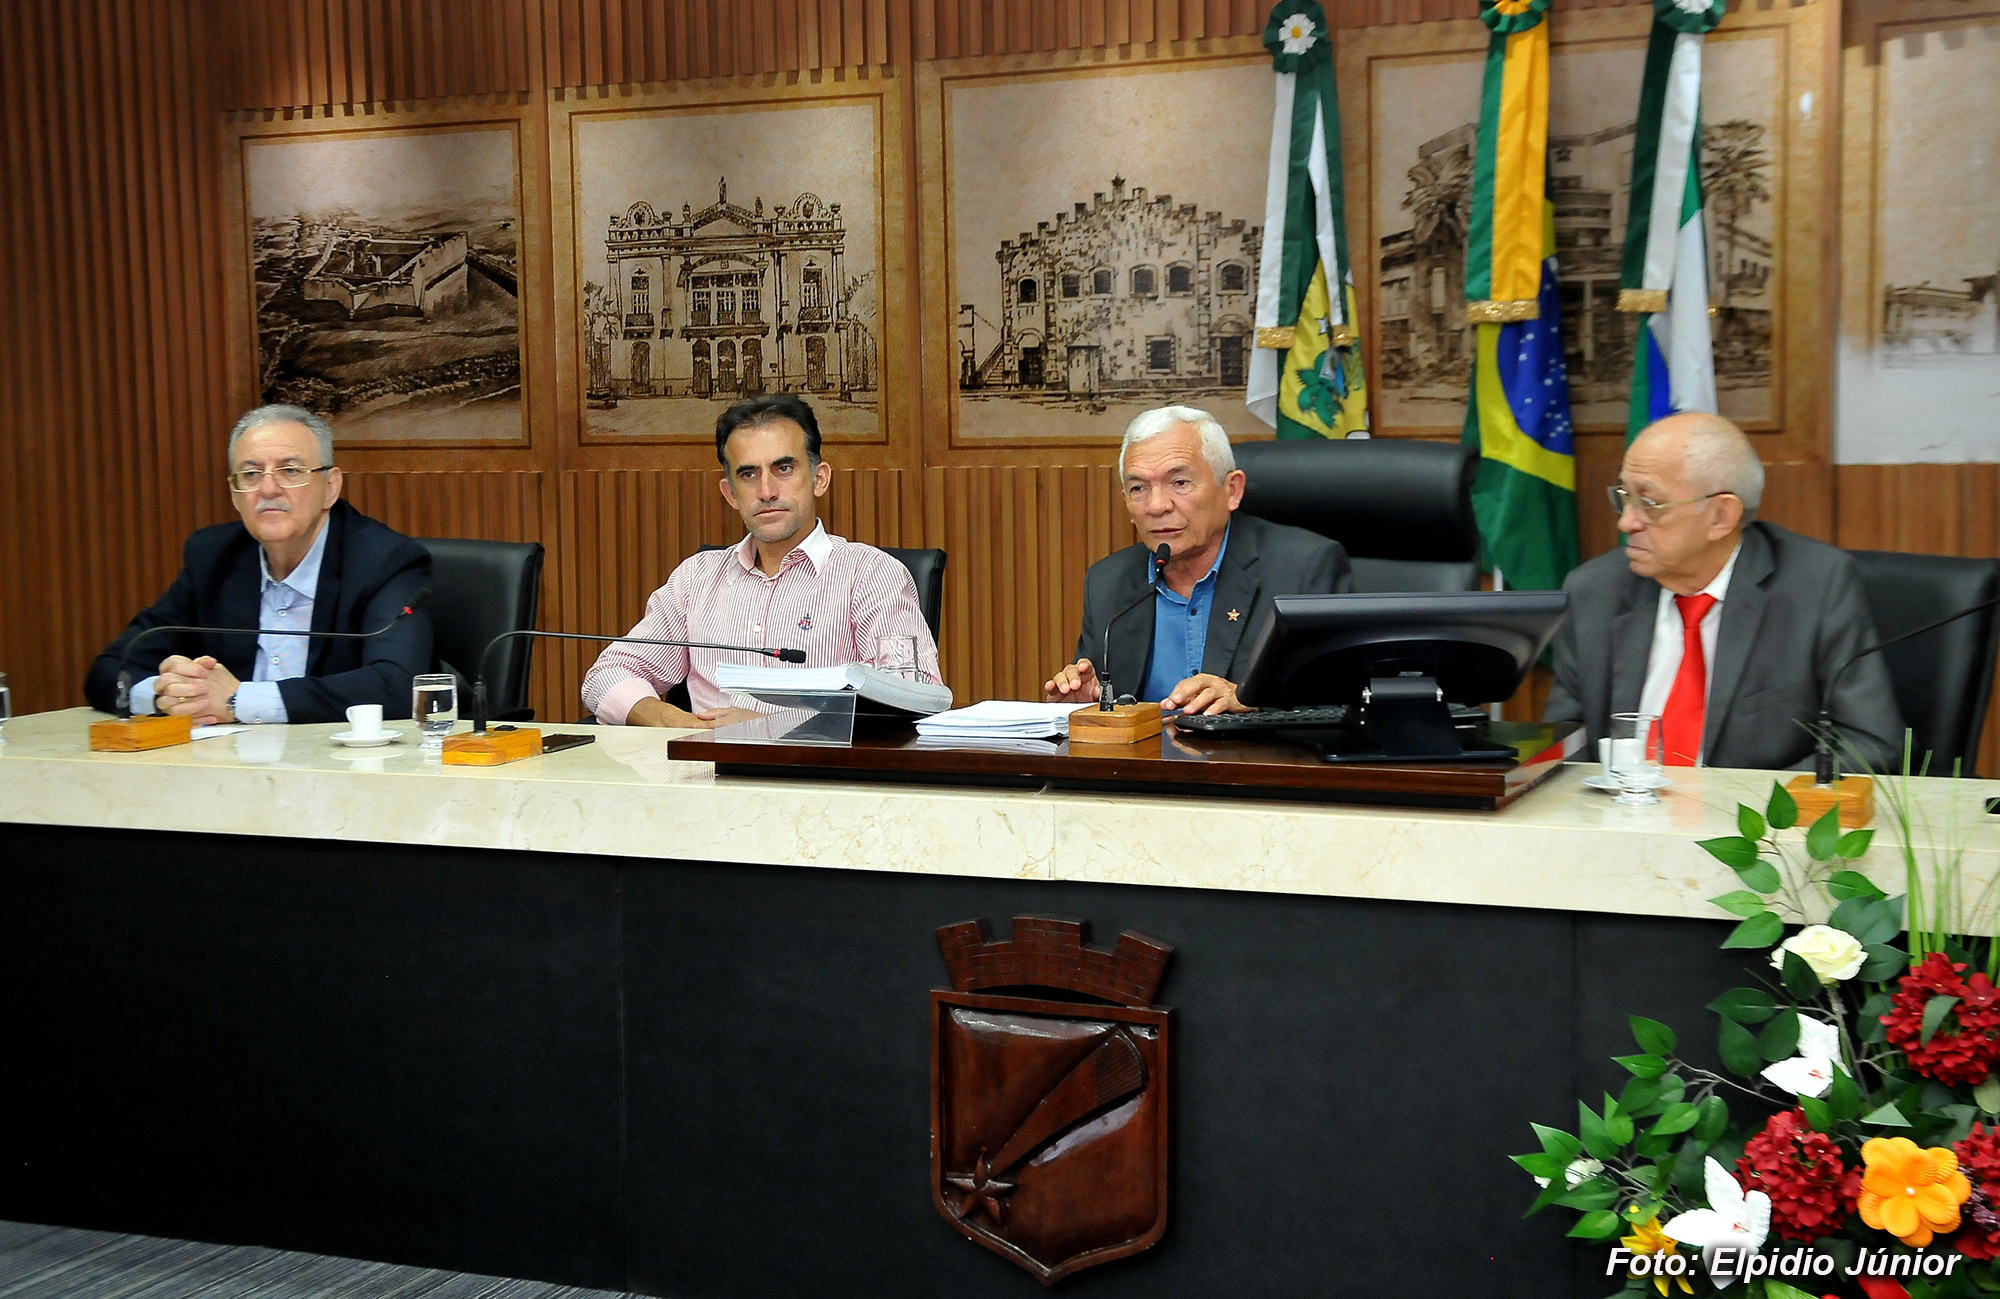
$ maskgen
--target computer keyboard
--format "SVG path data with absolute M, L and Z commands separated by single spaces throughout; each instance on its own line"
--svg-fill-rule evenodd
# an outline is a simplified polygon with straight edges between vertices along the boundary
M 1243 713 L 1171 717 L 1171 721 L 1178 729 L 1211 735 L 1231 735 L 1267 732 L 1283 729 L 1339 726 L 1345 723 L 1349 709 L 1344 705 L 1278 709 L 1265 709 Z

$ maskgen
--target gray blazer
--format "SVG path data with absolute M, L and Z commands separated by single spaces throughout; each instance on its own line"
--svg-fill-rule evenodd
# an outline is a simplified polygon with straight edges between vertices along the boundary
M 1703 762 L 1716 767 L 1779 769 L 1809 766 L 1814 742 L 1802 724 L 1814 720 L 1826 681 L 1852 654 L 1877 639 L 1852 559 L 1843 551 L 1768 523 L 1755 522 L 1746 527 L 1722 611 L 1705 720 Z M 1585 722 L 1591 746 L 1607 733 L 1610 713 L 1638 710 L 1656 621 L 1661 585 L 1631 573 L 1622 547 L 1581 565 L 1568 576 L 1569 614 L 1553 640 L 1554 676 L 1543 719 Z M 1877 771 L 1900 770 L 1903 724 L 1883 660 L 1871 655 L 1847 671 L 1829 712 L 1839 732 Z
M 1272 617 L 1272 598 L 1278 595 L 1339 593 L 1352 590 L 1351 564 L 1341 544 L 1305 529 L 1272 523 L 1238 511 L 1233 515 L 1226 553 L 1217 576 L 1201 670 L 1238 682 L 1247 666 L 1247 648 L 1256 641 L 1252 629 Z M 1076 657 L 1090 659 L 1120 693 L 1139 694 L 1149 669 L 1154 629 L 1154 601 L 1145 602 L 1118 618 L 1112 632 L 1107 673 L 1104 646 L 1105 623 L 1147 589 L 1152 558 L 1144 546 L 1132 545 L 1093 564 L 1086 573 L 1082 625 Z M 1232 621 L 1226 614 L 1232 609 L 1243 615 Z

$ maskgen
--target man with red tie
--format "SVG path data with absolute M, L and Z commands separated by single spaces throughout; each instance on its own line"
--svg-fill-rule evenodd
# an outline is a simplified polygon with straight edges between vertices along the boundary
M 1763 467 L 1748 437 L 1729 420 L 1703 413 L 1680 413 L 1651 425 L 1628 446 L 1611 498 L 1626 545 L 1576 568 L 1565 583 L 1571 610 L 1553 643 L 1554 673 L 1544 719 L 1584 721 L 1591 743 L 1608 734 L 1612 713 L 1643 712 L 1659 716 L 1667 765 L 1776 769 L 1810 766 L 1814 742 L 1809 730 L 1826 683 L 1846 660 L 1876 639 L 1852 559 L 1841 550 L 1755 519 L 1763 487 Z M 1871 655 L 1846 673 L 1829 709 L 1849 764 L 1856 754 L 1878 771 L 1899 765 L 1903 724 L 1881 657 Z

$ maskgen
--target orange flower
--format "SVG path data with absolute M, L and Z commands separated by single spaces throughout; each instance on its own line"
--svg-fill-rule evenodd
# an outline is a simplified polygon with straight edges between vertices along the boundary
M 1954 1231 L 1960 1224 L 1960 1206 L 1972 1192 L 1967 1178 L 1958 1171 L 1958 1158 L 1952 1150 L 1937 1147 L 1922 1149 L 1906 1138 L 1872 1138 L 1860 1148 L 1866 1171 L 1856 1207 L 1866 1225 L 1888 1232 L 1913 1249 L 1930 1245 L 1934 1235 Z
M 1675 1240 L 1662 1234 L 1659 1216 L 1655 1215 L 1646 1222 L 1633 1224 L 1634 1234 L 1620 1239 L 1621 1243 L 1635 1255 L 1672 1255 L 1678 1253 Z M 1668 1294 L 1669 1278 L 1656 1270 L 1653 1279 L 1654 1286 L 1663 1297 Z M 1691 1286 L 1684 1275 L 1674 1278 L 1684 1293 L 1693 1294 Z

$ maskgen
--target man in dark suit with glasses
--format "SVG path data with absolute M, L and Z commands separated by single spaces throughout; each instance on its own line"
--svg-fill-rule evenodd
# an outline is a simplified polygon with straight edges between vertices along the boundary
M 177 632 L 148 639 L 135 670 L 150 673 L 132 688 L 131 711 L 189 716 L 197 724 L 330 722 L 354 704 L 381 704 L 389 717 L 409 717 L 413 674 L 431 671 L 432 626 L 423 610 L 368 640 L 314 639 L 285 634 L 306 631 L 364 632 L 385 625 L 429 584 L 431 560 L 428 550 L 340 501 L 342 473 L 333 463 L 332 430 L 323 419 L 299 407 L 272 404 L 241 417 L 229 438 L 227 478 L 240 521 L 199 529 L 185 543 L 183 568 L 165 594 L 136 617 L 90 668 L 84 686 L 91 706 L 114 712 L 118 672 L 128 642 L 147 628 L 180 625 L 239 628 L 260 633 L 209 637 Z

